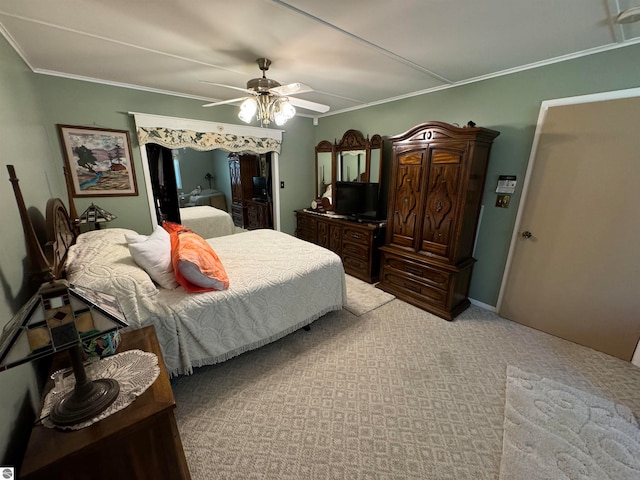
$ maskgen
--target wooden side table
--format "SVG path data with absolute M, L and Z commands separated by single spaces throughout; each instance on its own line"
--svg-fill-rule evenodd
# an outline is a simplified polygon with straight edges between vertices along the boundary
M 153 325 L 144 328 L 122 333 L 119 351 L 138 349 L 157 354 L 161 373 L 154 383 L 128 407 L 86 428 L 79 430 L 61 430 L 37 426 L 33 428 L 19 477 L 25 480 L 60 478 L 67 480 L 90 479 L 95 480 L 154 479 L 191 479 L 174 415 L 175 400 Z M 65 354 L 54 359 L 53 369 L 60 368 L 62 362 L 69 357 Z

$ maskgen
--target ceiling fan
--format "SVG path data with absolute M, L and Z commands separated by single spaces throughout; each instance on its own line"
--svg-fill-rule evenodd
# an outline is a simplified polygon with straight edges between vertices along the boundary
M 209 107 L 234 103 L 241 101 L 239 118 L 249 124 L 254 114 L 265 128 L 273 120 L 279 127 L 296 114 L 294 106 L 322 113 L 329 111 L 329 106 L 294 97 L 290 95 L 314 91 L 311 87 L 301 83 L 292 83 L 285 85 L 266 77 L 266 72 L 272 62 L 266 58 L 258 58 L 256 62 L 263 73 L 261 78 L 255 78 L 248 81 L 246 88 L 210 82 L 205 83 L 241 91 L 252 95 L 203 105 L 203 107 Z

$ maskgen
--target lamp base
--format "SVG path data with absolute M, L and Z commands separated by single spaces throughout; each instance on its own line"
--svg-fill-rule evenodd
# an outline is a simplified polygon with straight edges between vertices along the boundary
M 52 423 L 58 426 L 71 426 L 92 419 L 109 407 L 115 400 L 119 393 L 119 386 L 118 382 L 112 379 L 98 379 L 93 381 L 89 381 L 83 384 L 80 388 L 76 388 L 63 397 L 60 401 L 53 406 L 50 413 L 50 419 Z

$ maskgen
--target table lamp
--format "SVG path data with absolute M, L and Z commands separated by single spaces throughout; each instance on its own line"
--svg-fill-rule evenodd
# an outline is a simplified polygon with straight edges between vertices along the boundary
M 95 229 L 101 229 L 101 223 L 109 222 L 117 218 L 115 215 L 92 203 L 79 217 L 78 221 L 80 224 L 93 223 Z
M 42 284 L 35 295 L 31 297 L 4 328 L 0 340 L 0 371 L 65 350 L 69 352 L 72 367 L 76 382 L 74 389 L 55 404 L 50 413 L 50 420 L 56 426 L 70 426 L 92 419 L 111 405 L 118 396 L 119 388 L 117 381 L 107 378 L 88 380 L 83 363 L 83 343 L 128 325 L 116 297 L 87 288 L 69 284 L 66 280 L 54 280 Z

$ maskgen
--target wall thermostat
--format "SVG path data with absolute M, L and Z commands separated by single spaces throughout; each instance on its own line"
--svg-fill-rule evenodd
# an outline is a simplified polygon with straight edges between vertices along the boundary
M 515 189 L 517 184 L 517 177 L 514 175 L 500 175 L 498 179 L 497 187 L 496 189 L 496 193 L 511 194 L 515 193 Z

